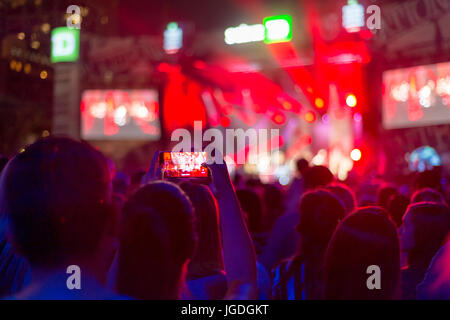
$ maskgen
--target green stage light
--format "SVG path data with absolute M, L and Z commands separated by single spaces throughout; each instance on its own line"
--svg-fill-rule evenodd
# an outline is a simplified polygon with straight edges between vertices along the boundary
M 51 63 L 64 62 L 72 62 L 77 61 L 79 57 L 80 45 L 80 30 L 75 28 L 59 27 L 52 30 L 51 40 L 52 44 L 51 49 Z
M 264 42 L 268 44 L 272 43 L 285 42 L 291 41 L 292 37 L 292 17 L 288 15 L 280 15 L 276 16 L 268 17 L 264 18 L 263 22 L 265 29 L 265 37 Z

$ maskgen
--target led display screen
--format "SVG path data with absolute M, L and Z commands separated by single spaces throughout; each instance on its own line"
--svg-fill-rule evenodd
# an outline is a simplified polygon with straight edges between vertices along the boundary
M 400 69 L 390 70 L 383 73 L 383 126 L 387 129 L 415 127 L 433 125 L 446 124 L 450 123 L 450 62 Z
M 161 134 L 159 115 L 158 93 L 157 90 L 149 89 L 147 90 L 87 90 L 83 92 L 81 103 L 81 138 L 88 140 L 130 140 L 134 139 L 143 140 L 156 140 L 160 138 Z

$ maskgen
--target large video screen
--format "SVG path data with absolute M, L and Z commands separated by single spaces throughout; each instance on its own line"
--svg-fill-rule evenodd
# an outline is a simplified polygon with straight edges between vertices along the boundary
M 88 140 L 156 140 L 160 138 L 161 134 L 159 115 L 158 93 L 157 90 L 150 89 L 146 90 L 86 90 L 82 93 L 81 108 L 81 138 Z
M 408 68 L 391 70 L 384 72 L 383 77 L 383 126 L 387 129 L 403 128 L 445 124 L 450 123 L 450 62 L 420 66 Z

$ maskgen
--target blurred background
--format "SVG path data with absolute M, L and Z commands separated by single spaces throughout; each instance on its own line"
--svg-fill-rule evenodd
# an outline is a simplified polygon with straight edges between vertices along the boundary
M 288 184 L 297 159 L 302 157 L 316 165 L 325 164 L 341 181 L 371 174 L 401 178 L 417 171 L 440 167 L 448 174 L 450 157 L 450 1 L 427 0 L 303 1 L 268 0 L 194 1 L 170 0 L 160 1 L 106 0 L 84 1 L 46 0 L 0 0 L 0 153 L 9 157 L 37 139 L 53 134 L 63 134 L 86 140 L 112 158 L 119 170 L 130 173 L 147 167 L 155 149 L 168 150 L 174 145 L 170 138 L 172 131 L 178 128 L 192 129 L 193 121 L 202 121 L 203 129 L 216 128 L 222 131 L 235 128 L 279 129 L 278 152 L 255 153 L 246 146 L 241 150 L 227 150 L 227 161 L 232 163 L 240 153 L 259 159 L 256 164 L 247 164 L 235 168 L 267 181 L 275 180 L 284 185 Z M 68 10 L 72 4 L 78 8 Z

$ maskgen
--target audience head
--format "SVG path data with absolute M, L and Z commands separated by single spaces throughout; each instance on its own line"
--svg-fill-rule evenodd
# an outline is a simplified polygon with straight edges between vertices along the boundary
M 356 198 L 354 192 L 347 186 L 341 183 L 335 183 L 326 187 L 327 191 L 328 190 L 339 198 L 342 202 L 344 206 L 346 213 L 347 214 L 352 213 L 356 206 Z
M 232 178 L 232 182 L 235 187 L 238 187 L 244 179 L 243 175 L 240 172 L 236 171 L 235 170 L 234 175 Z
M 395 226 L 384 209 L 376 207 L 364 207 L 357 210 L 345 218 L 337 227 L 331 239 L 325 256 L 324 293 L 325 299 L 362 299 L 366 300 L 377 299 L 392 299 L 397 297 L 400 267 L 398 238 Z M 369 274 L 367 273 L 370 266 L 378 266 L 381 271 L 381 289 L 370 290 L 367 285 Z
M 238 198 L 242 209 L 246 213 L 247 226 L 248 230 L 253 233 L 258 233 L 263 232 L 263 226 L 264 216 L 262 202 L 260 196 L 254 191 L 250 189 L 241 189 L 236 192 Z
M 408 263 L 426 268 L 431 260 L 445 240 L 449 233 L 450 229 L 450 213 L 449 208 L 441 204 L 428 202 L 412 203 L 408 208 L 403 218 L 403 224 L 400 229 L 401 248 L 407 255 Z
M 411 203 L 426 202 L 432 202 L 439 203 L 445 205 L 446 203 L 445 199 L 444 199 L 443 195 L 434 189 L 428 187 L 428 188 L 419 189 L 412 195 L 411 199 Z
M 285 209 L 285 202 L 284 195 L 280 187 L 274 184 L 264 184 L 263 195 L 264 205 L 266 209 L 265 214 L 265 230 L 270 231 L 272 228 L 277 218 L 284 213 Z
M 125 196 L 128 194 L 128 190 L 130 186 L 130 179 L 128 175 L 120 171 L 117 171 L 113 179 L 113 192 Z
M 141 185 L 141 181 L 146 172 L 144 170 L 140 170 L 131 175 L 130 181 L 129 194 L 131 194 L 135 192 Z
M 433 169 L 424 171 L 419 173 L 416 177 L 414 182 L 414 186 L 416 190 L 426 188 L 431 188 L 440 191 L 442 190 L 441 177 L 441 171 L 439 167 L 434 167 Z
M 117 288 L 120 293 L 139 299 L 175 299 L 179 297 L 182 280 L 185 265 L 193 255 L 196 243 L 196 236 L 194 230 L 194 214 L 192 205 L 186 194 L 174 183 L 158 181 L 147 184 L 135 192 L 124 205 L 120 237 L 119 263 L 117 279 Z
M 8 236 L 15 249 L 29 261 L 32 268 L 51 272 L 71 265 L 92 266 L 105 273 L 114 240 L 120 239 L 117 261 L 116 289 L 122 294 L 139 299 L 176 299 L 180 297 L 184 279 L 193 280 L 222 273 L 224 269 L 218 207 L 215 197 L 207 186 L 186 181 L 178 185 L 165 181 L 156 181 L 140 186 L 144 171 L 137 172 L 131 178 L 121 172 L 116 172 L 112 161 L 87 144 L 67 138 L 47 137 L 29 146 L 10 160 L 0 156 L 0 217 L 5 216 L 8 230 Z M 379 205 L 357 208 L 355 193 L 346 185 L 334 182 L 334 178 L 329 169 L 323 166 L 310 167 L 306 159 L 299 159 L 296 163 L 298 173 L 303 177 L 306 191 L 301 198 L 298 206 L 299 218 L 296 228 L 300 235 L 300 248 L 297 257 L 307 264 L 304 288 L 320 288 L 314 295 L 328 299 L 396 299 L 399 293 L 400 267 L 400 251 L 404 252 L 409 266 L 425 271 L 442 244 L 450 239 L 450 210 L 441 191 L 440 173 L 435 170 L 421 173 L 415 181 L 416 191 L 409 200 L 390 185 L 369 184 L 360 186 L 357 202 Z M 282 190 L 275 184 L 263 184 L 257 177 L 247 181 L 245 189 L 238 190 L 236 194 L 255 244 L 271 229 L 275 220 L 285 210 Z M 377 280 L 370 275 L 380 271 L 380 289 L 370 290 L 369 282 L 377 286 Z M 119 238 L 118 231 L 117 196 L 122 210 Z
M 379 187 L 377 194 L 377 204 L 384 209 L 388 210 L 388 202 L 391 196 L 398 194 L 397 190 L 394 186 L 386 185 L 384 186 Z
M 284 201 L 283 194 L 280 188 L 277 186 L 273 184 L 266 184 L 265 186 L 264 184 L 263 194 L 264 204 L 269 210 L 276 211 L 283 211 L 284 205 Z
M 198 245 L 188 267 L 188 278 L 192 279 L 211 275 L 223 270 L 222 249 L 219 228 L 219 214 L 216 201 L 210 189 L 204 185 L 187 182 L 180 185 L 191 201 L 193 205 L 195 213 L 195 228 L 197 232 L 198 241 Z
M 305 176 L 305 185 L 308 190 L 310 190 L 321 187 L 324 187 L 331 183 L 334 179 L 334 178 L 331 172 L 327 167 L 323 166 L 313 166 L 306 171 Z
M 263 186 L 263 184 L 259 177 L 252 176 L 248 178 L 249 179 L 245 182 L 245 186 L 244 189 L 250 189 L 254 190 L 259 188 Z
M 388 212 L 398 228 L 399 227 L 401 226 L 403 219 L 402 221 L 403 215 L 404 215 L 409 204 L 409 199 L 405 196 L 400 194 L 396 194 L 391 196 L 388 202 Z
M 297 228 L 301 236 L 301 250 L 306 258 L 315 258 L 321 259 L 333 232 L 341 219 L 345 216 L 345 211 L 344 207 L 338 198 L 330 192 L 324 189 L 318 189 L 307 193 L 301 198 L 299 208 L 300 216 Z
M 303 158 L 301 158 L 297 160 L 296 163 L 297 172 L 304 176 L 307 171 L 309 168 L 309 164 L 307 160 Z
M 358 188 L 356 192 L 357 198 L 357 203 L 359 207 L 371 206 L 375 206 L 377 203 L 377 196 L 378 186 L 372 183 L 362 183 Z
M 10 161 L 4 170 L 0 187 L 0 205 L 3 212 L 7 214 L 12 243 L 26 257 L 33 267 L 51 269 L 74 264 L 82 264 L 99 256 L 99 248 L 103 245 L 110 227 L 113 228 L 115 223 L 111 207 L 111 183 L 107 164 L 103 156 L 89 145 L 66 138 L 48 137 L 29 146 Z

